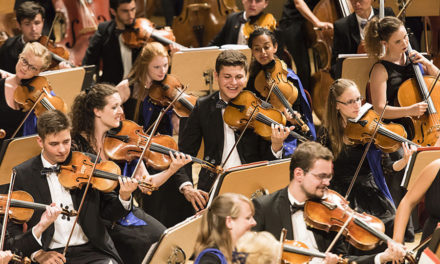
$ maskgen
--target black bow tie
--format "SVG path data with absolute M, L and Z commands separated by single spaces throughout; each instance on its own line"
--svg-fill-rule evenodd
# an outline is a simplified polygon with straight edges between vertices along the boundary
M 52 167 L 43 168 L 41 171 L 41 175 L 44 176 L 53 172 L 58 173 L 60 171 L 60 167 L 58 166 L 50 166 Z
M 368 21 L 366 20 L 362 20 L 360 23 L 360 27 L 363 29 L 364 29 Z
M 304 208 L 304 204 L 300 205 L 295 203 L 292 205 L 290 205 L 290 210 L 292 215 L 298 211 L 299 210 L 303 210 Z
M 222 109 L 226 108 L 227 104 L 226 102 L 221 99 L 219 99 L 216 104 L 216 108 L 221 109 Z

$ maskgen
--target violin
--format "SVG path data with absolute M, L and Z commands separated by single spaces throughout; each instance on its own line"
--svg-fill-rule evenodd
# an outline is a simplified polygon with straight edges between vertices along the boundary
M 407 133 L 402 125 L 394 123 L 385 124 L 379 121 L 380 117 L 372 108 L 372 104 L 366 103 L 361 107 L 360 114 L 356 119 L 348 119 L 348 121 L 344 133 L 348 138 L 356 143 L 364 144 L 368 143 L 375 130 L 377 124 L 379 126 L 377 132 L 374 143 L 378 147 L 384 152 L 389 153 L 395 152 L 401 147 L 401 143 L 405 142 L 411 145 L 414 145 L 419 148 L 420 146 L 407 139 Z
M 293 117 L 300 127 L 303 132 L 307 132 L 310 130 L 306 123 L 297 116 L 294 112 L 291 106 L 297 100 L 298 94 L 298 90 L 287 78 L 288 71 L 285 63 L 281 59 L 276 59 L 272 68 L 268 70 L 261 70 L 257 75 L 255 79 L 255 88 L 261 95 L 265 97 L 269 97 L 270 104 L 280 111 L 287 110 L 291 113 Z
M 136 158 L 139 158 L 146 143 L 150 136 L 144 133 L 142 127 L 130 120 L 123 120 L 118 128 L 108 131 L 104 140 L 103 149 L 107 156 L 114 160 L 124 160 L 129 162 Z M 177 152 L 177 144 L 171 136 L 163 135 L 157 135 L 152 137 L 152 143 L 149 150 L 147 150 L 143 158 L 147 165 L 157 170 L 164 170 L 168 168 L 172 160 L 169 156 L 170 151 L 175 155 Z M 197 162 L 203 167 L 207 169 L 217 171 L 214 165 L 200 159 L 191 156 L 193 162 Z
M 165 107 L 169 105 L 173 101 L 176 96 L 180 95 L 180 96 L 173 106 L 173 110 L 177 116 L 182 117 L 188 117 L 194 107 L 197 100 L 197 97 L 190 95 L 186 93 L 181 93 L 183 85 L 174 75 L 167 74 L 164 80 L 160 82 L 153 82 L 152 86 L 149 89 L 149 96 L 153 103 Z
M 28 193 L 24 191 L 13 191 L 11 195 L 12 198 L 10 204 L 9 217 L 13 219 L 16 223 L 24 223 L 30 220 L 33 214 L 34 210 L 45 210 L 48 205 L 37 203 L 35 203 L 33 197 Z M 0 194 L 0 214 L 4 214 L 8 195 Z M 68 207 L 63 208 L 61 204 L 62 209 L 61 213 L 65 216 L 69 217 L 76 216 L 77 212 L 74 210 L 68 210 Z
M 283 250 L 281 263 L 286 264 L 305 264 L 310 262 L 313 257 L 325 259 L 326 255 L 321 252 L 311 251 L 307 246 L 307 245 L 302 242 L 293 240 L 284 240 L 283 245 Z M 349 264 L 348 259 L 344 259 L 340 258 L 337 264 Z
M 127 46 L 131 48 L 142 48 L 147 41 L 152 41 L 151 37 L 155 40 L 168 45 L 173 44 L 177 46 L 181 49 L 187 48 L 175 42 L 175 37 L 172 31 L 168 26 L 163 29 L 159 30 L 154 29 L 154 24 L 149 20 L 145 18 L 136 18 L 132 26 L 126 26 L 125 30 L 123 31 L 122 36 L 123 43 Z
M 117 187 L 119 182 L 118 180 L 121 175 L 120 167 L 115 163 L 111 161 L 104 161 L 97 164 L 95 170 L 93 170 L 93 175 L 91 175 L 94 163 L 92 162 L 90 157 L 83 153 L 75 151 L 73 151 L 68 159 L 67 158 L 66 164 L 60 165 L 58 177 L 59 181 L 65 188 L 69 189 L 82 188 L 83 185 L 87 184 L 89 177 L 92 176 L 91 183 L 94 189 L 104 192 L 111 192 Z M 139 186 L 141 186 L 151 191 L 157 190 L 157 188 L 148 183 L 142 181 L 138 181 Z
M 22 85 L 17 87 L 14 93 L 14 100 L 19 104 L 23 111 L 28 111 L 35 107 L 34 112 L 37 117 L 47 110 L 54 110 L 56 109 L 62 111 L 63 113 L 67 113 L 67 106 L 63 100 L 59 97 L 51 95 L 52 88 L 45 77 L 41 76 L 37 76 L 27 81 L 22 81 Z
M 266 28 L 271 31 L 275 31 L 275 30 L 277 26 L 277 22 L 274 16 L 270 13 L 265 13 L 260 15 L 256 21 L 252 22 L 250 20 L 246 22 L 244 26 L 243 27 L 243 33 L 246 39 L 249 39 L 250 34 L 257 28 L 260 27 Z
M 59 45 L 55 45 L 55 43 L 51 40 L 50 40 L 48 36 L 41 36 L 38 41 L 38 42 L 44 46 L 48 49 L 52 56 L 52 62 L 49 68 L 49 70 L 54 70 L 58 68 L 58 64 L 61 62 L 67 62 L 69 65 L 74 66 L 69 62 L 69 58 L 70 56 L 69 51 L 65 48 Z
M 286 125 L 286 118 L 281 112 L 275 109 L 269 104 L 264 102 L 253 93 L 245 90 L 241 92 L 238 96 L 229 102 L 223 115 L 224 122 L 234 129 L 243 130 L 250 119 L 249 125 L 253 128 L 255 132 L 266 140 L 270 140 L 272 132 L 271 125 Z M 290 134 L 302 142 L 307 141 L 307 139 L 293 131 L 290 131 Z
M 432 88 L 435 78 L 428 76 L 423 76 L 420 69 L 417 64 L 412 64 L 416 77 L 409 79 L 402 83 L 399 88 L 397 96 L 399 105 L 403 107 L 412 105 L 419 102 L 424 101 L 428 104 L 428 108 L 426 112 L 419 117 L 411 117 L 415 130 L 414 140 L 412 141 L 423 146 L 433 146 L 440 136 L 440 118 L 436 109 L 440 109 L 440 84 L 438 81 Z M 407 55 L 412 51 L 410 44 L 408 44 Z

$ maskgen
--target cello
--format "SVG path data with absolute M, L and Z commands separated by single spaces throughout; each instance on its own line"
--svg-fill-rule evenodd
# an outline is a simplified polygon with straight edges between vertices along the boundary
M 182 45 L 188 47 L 202 47 L 207 45 L 217 34 L 220 31 L 224 24 L 228 15 L 239 10 L 238 9 L 234 0 L 184 0 L 183 8 L 179 16 L 174 18 L 172 28 L 176 38 L 176 41 Z
M 307 32 L 309 45 L 313 52 L 313 57 L 315 69 L 315 73 L 312 74 L 310 84 L 311 82 L 313 109 L 318 117 L 318 118 L 322 120 L 325 106 L 325 101 L 328 96 L 329 87 L 334 80 L 330 75 L 331 61 L 333 38 L 333 31 L 329 30 L 321 30 L 313 28 L 312 24 L 308 21 L 307 26 Z M 339 18 L 348 16 L 354 10 L 349 0 L 320 0 L 313 10 L 313 14 L 321 21 L 333 23 Z M 339 7 L 340 13 L 338 15 L 337 5 Z

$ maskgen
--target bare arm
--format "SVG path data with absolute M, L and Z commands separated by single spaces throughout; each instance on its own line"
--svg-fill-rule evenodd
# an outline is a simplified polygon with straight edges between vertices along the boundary
M 402 243 L 404 238 L 405 231 L 411 211 L 422 198 L 431 185 L 435 178 L 437 174 L 440 167 L 440 159 L 437 159 L 424 168 L 421 173 L 419 177 L 416 181 L 411 189 L 409 190 L 400 203 L 396 213 L 394 225 L 393 239 L 397 242 Z
M 130 98 L 131 92 L 129 86 L 128 78 L 123 80 L 115 87 L 117 88 L 119 93 L 122 100 L 122 103 L 124 103 Z
M 323 22 L 318 19 L 313 13 L 307 5 L 304 0 L 294 0 L 295 7 L 296 7 L 303 17 L 313 24 L 313 26 L 323 29 L 333 29 L 333 24 L 328 22 Z

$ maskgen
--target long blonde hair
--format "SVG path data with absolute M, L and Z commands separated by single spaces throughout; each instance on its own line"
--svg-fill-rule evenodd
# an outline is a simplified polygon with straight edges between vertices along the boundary
M 156 42 L 152 42 L 146 44 L 142 49 L 142 50 L 138 57 L 137 57 L 133 66 L 127 77 L 129 80 L 129 85 L 137 84 L 143 87 L 147 81 L 148 67 L 152 60 L 157 56 L 167 57 L 169 62 L 170 60 L 168 53 L 164 46 L 160 43 Z
M 375 17 L 368 22 L 365 29 L 365 40 L 366 48 L 367 52 L 371 57 L 378 58 L 382 56 L 382 45 L 380 41 L 388 41 L 392 34 L 398 30 L 403 24 L 402 21 L 395 17 L 388 16 L 381 19 Z
M 206 248 L 213 247 L 217 247 L 227 259 L 228 263 L 232 263 L 232 252 L 233 248 L 231 235 L 226 223 L 226 219 L 228 216 L 235 220 L 240 214 L 241 206 L 241 202 L 244 202 L 251 207 L 252 212 L 254 212 L 254 207 L 251 201 L 246 197 L 240 194 L 230 193 L 225 193 L 215 198 L 210 206 L 202 217 L 201 230 L 197 238 L 194 252 L 196 256 Z
M 280 258 L 282 249 L 280 242 L 276 240 L 274 236 L 270 233 L 266 231 L 260 232 L 248 232 L 245 234 L 238 240 L 236 248 L 237 252 L 242 253 L 246 256 L 245 264 L 266 264 L 279 263 Z
M 341 152 L 344 144 L 343 138 L 344 134 L 344 128 L 343 119 L 340 113 L 337 109 L 337 99 L 350 87 L 357 87 L 353 81 L 346 79 L 336 79 L 330 87 L 329 92 L 328 98 L 325 109 L 325 114 L 323 120 L 323 126 L 327 131 L 329 139 L 331 143 L 331 150 L 333 154 L 335 159 L 336 159 Z

